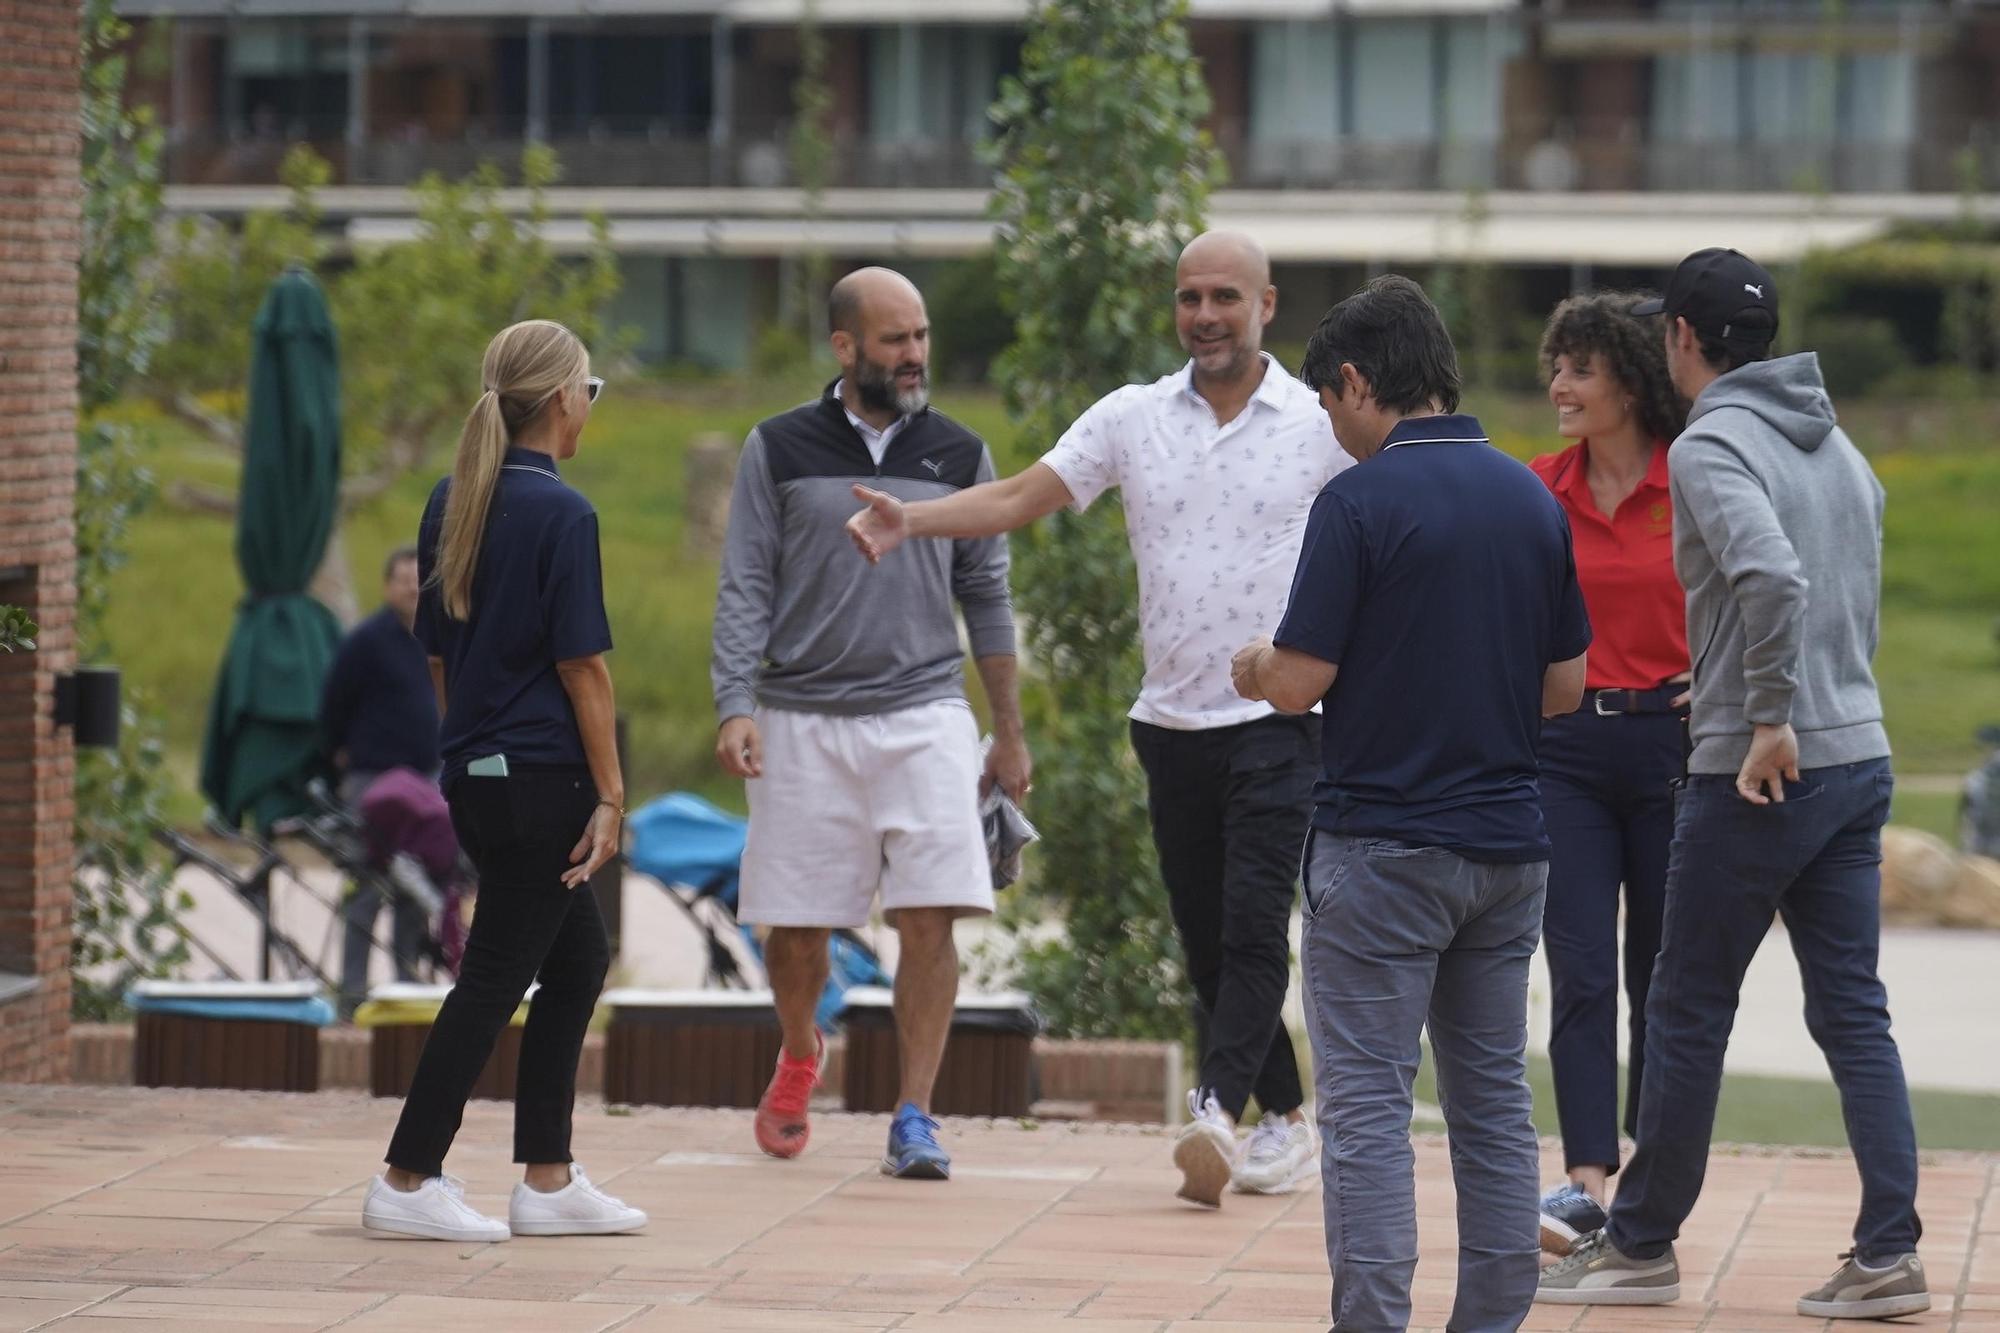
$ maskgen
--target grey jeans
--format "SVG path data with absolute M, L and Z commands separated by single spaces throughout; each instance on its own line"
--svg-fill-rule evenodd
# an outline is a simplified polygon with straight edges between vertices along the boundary
M 1455 1303 L 1448 1327 L 1455 1333 L 1500 1333 L 1518 1328 L 1529 1311 L 1538 1276 L 1538 1151 L 1525 1066 L 1528 967 L 1540 934 L 1548 863 L 1492 864 L 1471 861 L 1446 849 L 1314 833 L 1307 845 L 1304 901 L 1303 966 L 1316 1073 L 1334 1333 L 1375 1333 L 1408 1327 L 1418 1247 L 1410 1123 L 1421 1036 L 1428 1023 L 1456 1188 L 1460 1255 Z

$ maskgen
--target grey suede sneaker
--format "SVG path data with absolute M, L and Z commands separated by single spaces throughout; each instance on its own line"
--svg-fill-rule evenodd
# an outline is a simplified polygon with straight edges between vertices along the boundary
M 1575 1305 L 1651 1305 L 1675 1302 L 1680 1293 L 1677 1261 L 1671 1249 L 1657 1260 L 1632 1259 L 1619 1251 L 1601 1229 L 1581 1238 L 1566 1257 L 1542 1271 L 1534 1299 L 1537 1303 Z
M 1931 1302 L 1921 1258 L 1914 1253 L 1904 1254 L 1887 1266 L 1876 1268 L 1864 1265 L 1852 1250 L 1840 1256 L 1846 1262 L 1828 1282 L 1799 1299 L 1796 1309 L 1800 1315 L 1828 1319 L 1883 1319 L 1929 1311 Z

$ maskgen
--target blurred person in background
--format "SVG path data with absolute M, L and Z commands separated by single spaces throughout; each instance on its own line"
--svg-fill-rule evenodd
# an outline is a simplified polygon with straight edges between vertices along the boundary
M 337 772 L 339 802 L 360 816 L 363 794 L 383 774 L 402 768 L 434 780 L 439 767 L 439 712 L 425 649 L 412 634 L 420 598 L 418 548 L 409 545 L 393 551 L 384 562 L 383 606 L 351 629 L 341 643 L 322 689 L 319 721 L 323 742 Z M 366 998 L 375 925 L 385 901 L 373 878 L 356 882 L 343 908 L 342 1006 L 349 1011 Z M 397 981 L 415 980 L 415 963 L 424 947 L 428 924 L 421 904 L 398 896 L 392 905 L 392 961 Z

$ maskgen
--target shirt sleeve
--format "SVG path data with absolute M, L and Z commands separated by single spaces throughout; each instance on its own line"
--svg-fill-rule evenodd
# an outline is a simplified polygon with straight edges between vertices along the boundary
M 737 465 L 720 569 L 712 634 L 711 678 L 718 721 L 752 714 L 771 627 L 783 518 L 760 432 L 753 430 L 746 440 Z
M 972 655 L 976 658 L 1016 653 L 1016 640 L 1009 584 L 1009 549 L 1006 535 L 1002 534 L 982 538 L 953 540 L 953 592 L 964 619 Z M 991 482 L 996 474 L 990 454 L 983 446 L 975 484 Z
M 1075 512 L 1084 512 L 1103 492 L 1120 484 L 1118 464 L 1119 399 L 1123 391 L 1106 396 L 1083 413 L 1040 461 L 1055 471 L 1069 490 Z
M 1558 510 L 1554 518 L 1562 527 L 1562 568 L 1557 591 L 1555 615 L 1552 621 L 1550 664 L 1569 661 L 1587 651 L 1594 637 L 1578 578 L 1573 546 L 1573 536 L 1566 517 Z
M 419 529 L 418 551 L 420 594 L 412 631 L 428 657 L 444 657 L 443 612 L 440 590 L 435 581 L 439 540 L 442 526 L 440 518 L 442 487 L 427 504 Z
M 350 632 L 339 645 L 323 686 L 318 717 L 319 732 L 325 753 L 330 757 L 344 746 L 352 718 L 357 689 L 358 666 L 356 659 L 360 649 L 358 632 Z
M 593 510 L 571 520 L 556 537 L 548 557 L 541 595 L 541 608 L 544 630 L 552 655 L 557 662 L 585 658 L 609 651 L 613 645 L 604 603 L 597 514 Z
M 1338 666 L 1342 661 L 1369 575 L 1364 528 L 1359 514 L 1345 497 L 1330 488 L 1319 494 L 1310 513 L 1287 608 L 1273 642 Z
M 1796 552 L 1759 477 L 1740 453 L 1711 436 L 1691 432 L 1676 443 L 1668 458 L 1676 521 L 1691 523 L 1728 585 L 1743 623 L 1745 646 L 1740 665 L 1745 686 L 1743 718 L 1753 724 L 1778 725 L 1790 722 L 1809 588 Z

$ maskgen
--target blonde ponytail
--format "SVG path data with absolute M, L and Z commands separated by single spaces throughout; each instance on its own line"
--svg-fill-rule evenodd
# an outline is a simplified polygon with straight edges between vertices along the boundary
M 446 615 L 460 621 L 470 618 L 473 586 L 491 503 L 508 445 L 542 410 L 558 391 L 589 373 L 588 352 L 571 331 L 552 321 L 534 320 L 512 325 L 494 337 L 486 351 L 482 367 L 484 390 L 465 420 L 456 454 L 433 579 L 439 587 Z

